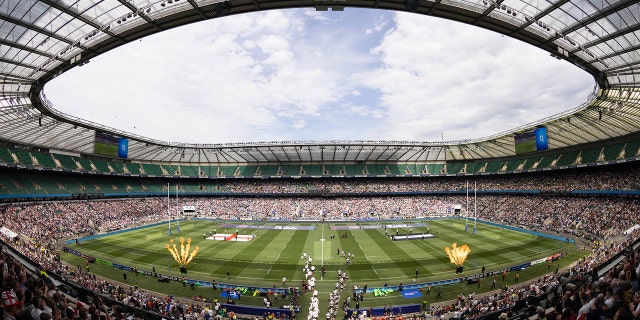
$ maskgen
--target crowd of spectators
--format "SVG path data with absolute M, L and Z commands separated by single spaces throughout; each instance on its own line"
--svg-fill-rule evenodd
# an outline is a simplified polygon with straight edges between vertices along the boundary
M 233 197 L 181 199 L 186 203 L 194 205 L 198 208 L 200 216 L 209 218 L 239 220 L 341 220 L 358 221 L 448 216 L 457 214 L 461 216 L 500 222 L 533 229 L 540 231 L 594 240 L 602 238 L 610 234 L 620 234 L 640 222 L 636 214 L 640 208 L 640 200 L 632 198 L 606 197 L 573 197 L 553 195 L 485 195 L 476 197 L 456 195 L 400 195 L 398 196 L 340 197 L 321 198 L 307 197 L 264 198 L 256 197 L 238 199 Z
M 0 207 L 2 225 L 8 229 L 19 232 L 21 236 L 45 244 L 48 250 L 59 239 L 68 238 L 140 224 L 176 218 L 183 205 L 191 205 L 197 208 L 199 217 L 234 220 L 336 220 L 357 221 L 399 219 L 456 215 L 505 223 L 546 232 L 594 240 L 600 239 L 612 234 L 620 234 L 639 223 L 640 219 L 636 214 L 640 208 L 640 200 L 633 198 L 605 197 L 572 197 L 553 195 L 486 195 L 468 198 L 460 195 L 401 195 L 397 196 L 342 197 L 248 197 L 180 198 L 176 204 L 173 198 L 167 207 L 167 199 L 153 198 L 114 200 L 8 204 Z
M 458 300 L 453 303 L 434 304 L 430 314 L 442 318 L 445 314 L 452 318 L 466 319 L 488 314 L 496 314 L 503 313 L 504 318 L 514 316 L 508 312 L 515 313 L 523 310 L 508 310 L 520 303 L 522 309 L 530 307 L 525 303 L 529 297 L 537 297 L 534 301 L 542 300 L 539 304 L 530 306 L 535 309 L 537 319 L 555 318 L 561 320 L 596 320 L 613 319 L 628 320 L 637 319 L 640 314 L 640 300 L 628 300 L 617 306 L 626 308 L 618 311 L 623 315 L 616 316 L 616 311 L 611 310 L 613 299 L 613 292 L 625 292 L 624 296 L 631 297 L 638 295 L 638 282 L 640 249 L 629 252 L 624 260 L 607 273 L 599 277 L 594 273 L 594 269 L 625 249 L 640 236 L 640 230 L 634 230 L 628 237 L 604 242 L 599 242 L 591 249 L 592 253 L 566 270 L 555 271 L 519 285 L 515 284 L 484 294 L 469 293 L 465 298 L 464 292 L 458 296 Z M 600 288 L 597 293 L 594 288 Z M 607 306 L 603 301 L 609 301 Z
M 336 193 L 425 192 L 458 191 L 476 188 L 480 190 L 502 191 L 521 190 L 535 190 L 549 192 L 580 190 L 640 190 L 640 175 L 639 164 L 631 163 L 617 166 L 596 167 L 502 175 L 451 176 L 445 177 L 434 176 L 415 178 L 411 177 L 391 178 L 357 177 L 348 179 L 337 178 L 315 179 L 231 179 L 216 182 L 215 190 L 230 193 L 260 193 L 289 194 L 293 193 L 310 194 Z
M 68 201 L 37 203 L 13 203 L 0 206 L 0 225 L 18 234 L 14 239 L 9 232 L 1 235 L 24 255 L 47 270 L 52 271 L 75 283 L 128 305 L 148 309 L 163 315 L 188 318 L 202 314 L 203 310 L 194 304 L 178 302 L 170 297 L 156 297 L 143 290 L 119 285 L 60 262 L 55 251 L 56 245 L 62 240 L 100 232 L 175 218 L 183 205 L 195 205 L 201 216 L 219 219 L 283 220 L 334 219 L 356 221 L 378 219 L 398 219 L 452 215 L 456 214 L 515 225 L 547 232 L 589 239 L 596 244 L 591 254 L 569 271 L 571 276 L 589 274 L 591 270 L 628 245 L 627 240 L 638 236 L 638 230 L 629 237 L 606 242 L 601 240 L 618 235 L 640 223 L 640 201 L 634 198 L 598 196 L 580 197 L 557 194 L 525 195 L 481 195 L 476 197 L 460 195 L 380 195 L 379 192 L 398 192 L 424 190 L 419 180 L 391 180 L 388 184 L 376 179 L 369 182 L 306 182 L 285 187 L 282 182 L 239 182 L 244 192 L 256 193 L 249 197 L 182 198 L 178 199 L 156 198 Z M 532 185 L 536 188 L 546 184 L 549 190 L 577 189 L 582 190 L 603 188 L 617 190 L 637 187 L 637 173 L 619 170 L 623 173 L 603 171 L 603 176 L 593 177 L 559 171 L 560 179 L 543 173 L 538 180 L 517 176 L 489 178 L 477 187 L 519 190 Z M 557 277 L 545 276 L 525 286 L 510 289 L 499 295 L 476 297 L 472 295 L 460 300 L 456 306 L 433 310 L 435 315 L 454 309 L 462 314 L 475 314 L 502 309 L 559 281 Z M 17 298 L 25 295 L 37 304 L 41 304 L 40 297 L 50 309 L 53 316 L 57 311 L 64 315 L 68 308 L 51 307 L 55 288 L 27 288 L 20 284 L 25 276 L 20 264 L 3 254 L 4 278 L 3 291 L 13 291 Z M 597 282 L 598 289 L 605 282 L 615 296 L 615 289 L 628 291 L 627 280 L 634 295 L 638 291 L 637 280 L 633 282 L 630 275 L 637 271 L 637 252 L 633 252 L 625 267 Z M 348 196 L 324 197 L 258 197 L 259 192 L 289 192 L 302 186 L 339 193 L 350 192 Z M 560 308 L 573 311 L 584 294 L 593 304 L 606 309 L 606 299 L 597 300 L 599 293 L 580 292 L 575 296 L 575 289 Z M 440 183 L 443 190 L 467 188 L 460 178 L 425 183 L 432 187 Z M 87 308 L 86 312 L 97 312 L 97 317 L 115 316 L 118 310 L 112 309 L 107 312 L 94 303 L 94 310 Z M 82 313 L 84 308 L 72 307 L 74 314 Z

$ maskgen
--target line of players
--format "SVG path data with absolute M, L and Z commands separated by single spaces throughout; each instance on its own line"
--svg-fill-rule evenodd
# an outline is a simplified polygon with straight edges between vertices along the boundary
M 303 287 L 307 287 L 310 292 L 312 292 L 312 297 L 310 300 L 308 316 L 308 320 L 318 320 L 319 314 L 319 307 L 318 292 L 315 288 L 315 282 L 316 280 L 314 275 L 315 271 L 315 266 L 312 264 L 313 260 L 310 254 L 304 252 L 302 258 L 302 259 L 306 261 L 305 265 L 303 268 L 303 273 L 305 276 L 305 281 L 303 281 Z M 323 276 L 324 274 L 324 267 L 323 269 Z
M 335 289 L 330 293 L 329 306 L 328 310 L 326 314 L 326 320 L 333 320 L 337 319 L 337 316 L 340 299 L 340 295 L 344 289 L 349 278 L 346 272 L 342 272 L 341 270 L 338 270 L 338 279 L 335 285 Z M 345 305 L 349 306 L 347 300 L 345 300 Z
M 319 307 L 318 292 L 315 288 L 315 276 L 314 278 L 315 266 L 312 264 L 313 260 L 311 255 L 304 252 L 301 258 L 306 261 L 305 265 L 303 268 L 303 273 L 305 276 L 309 291 L 312 292 L 312 296 L 309 307 L 308 320 L 318 320 L 319 314 Z M 347 283 L 349 278 L 347 274 L 341 270 L 337 270 L 338 278 L 335 284 L 335 289 L 330 292 L 329 301 L 329 307 L 326 316 L 326 320 L 333 320 L 337 318 L 338 310 L 340 299 L 340 295 Z M 322 270 L 322 276 L 324 277 L 326 271 L 323 265 Z M 348 308 L 348 298 L 345 304 Z M 286 281 L 284 277 L 282 282 Z

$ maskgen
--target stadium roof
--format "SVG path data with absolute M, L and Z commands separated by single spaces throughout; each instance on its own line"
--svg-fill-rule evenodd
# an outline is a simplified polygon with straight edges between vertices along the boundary
M 546 126 L 550 136 L 549 149 L 555 149 L 620 137 L 640 132 L 639 79 L 635 78 L 640 68 L 640 6 L 637 1 L 549 0 L 545 1 L 519 0 L 374 0 L 300 0 L 280 1 L 258 0 L 142 0 L 138 1 L 118 0 L 89 1 L 65 0 L 19 0 L 0 2 L 0 140 L 18 144 L 83 154 L 93 154 L 95 131 L 104 131 L 129 139 L 129 159 L 144 161 L 207 162 L 215 163 L 396 161 L 401 162 L 418 162 L 506 157 L 515 155 L 514 134 L 530 130 L 538 126 Z M 227 144 L 192 144 L 161 141 L 114 129 L 60 112 L 47 99 L 42 89 L 45 83 L 71 68 L 82 66 L 98 55 L 137 39 L 185 24 L 230 15 L 263 10 L 314 6 L 318 10 L 340 11 L 347 7 L 375 8 L 410 12 L 444 18 L 485 28 L 523 41 L 549 52 L 552 57 L 565 60 L 583 69 L 594 77 L 597 86 L 584 104 L 548 118 L 487 137 L 461 141 L 283 141 Z

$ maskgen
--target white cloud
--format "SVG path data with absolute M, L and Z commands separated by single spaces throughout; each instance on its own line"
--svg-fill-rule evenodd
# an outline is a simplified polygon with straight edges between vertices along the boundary
M 321 12 L 313 10 L 304 10 L 303 13 L 306 16 L 314 20 L 319 21 L 329 21 L 330 19 L 327 14 L 327 12 Z
M 386 18 L 386 16 L 380 16 L 375 17 L 377 20 L 372 28 L 366 28 L 365 30 L 365 34 L 370 34 L 376 32 L 380 32 L 384 30 L 387 26 L 389 22 Z
M 305 127 L 307 123 L 306 122 L 304 119 L 298 119 L 293 122 L 292 127 L 297 130 L 301 129 Z
M 442 131 L 447 139 L 475 138 L 505 130 L 572 107 L 584 101 L 593 83 L 584 72 L 529 46 L 477 28 L 423 16 L 385 11 L 348 8 L 344 13 L 307 10 L 281 10 L 231 16 L 170 30 L 129 44 L 97 58 L 87 65 L 70 71 L 48 84 L 45 91 L 54 104 L 64 112 L 105 125 L 160 140 L 201 143 L 278 140 L 390 140 L 394 139 L 439 140 Z
M 355 115 L 359 117 L 365 117 L 375 119 L 379 119 L 383 117 L 385 113 L 385 111 L 378 108 L 371 107 L 366 105 L 344 105 L 347 113 Z
M 382 130 L 382 135 L 392 139 L 439 140 L 440 133 L 444 133 L 445 139 L 461 139 L 481 137 L 507 130 L 562 111 L 578 104 L 574 96 L 567 96 L 567 92 L 585 99 L 591 88 L 589 78 L 583 71 L 551 58 L 545 53 L 512 39 L 465 25 L 408 14 L 398 14 L 395 27 L 387 33 L 381 44 L 371 51 L 380 57 L 383 65 L 379 68 L 358 76 L 367 87 L 382 91 L 380 104 L 388 109 L 388 116 Z

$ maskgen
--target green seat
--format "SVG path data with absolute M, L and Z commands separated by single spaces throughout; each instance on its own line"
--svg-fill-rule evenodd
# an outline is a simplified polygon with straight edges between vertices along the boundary
M 307 165 L 303 166 L 303 168 L 304 172 L 305 170 L 306 175 L 316 176 L 320 176 L 323 175 L 323 166 L 321 165 Z
M 136 163 L 125 163 L 124 166 L 124 168 L 128 169 L 126 171 L 131 174 L 136 175 L 142 174 L 141 173 L 141 168 L 140 164 Z
M 238 174 L 239 176 L 250 177 L 256 176 L 258 171 L 259 166 L 255 165 L 244 165 L 238 167 Z
M 221 176 L 234 176 L 237 168 L 237 166 L 219 166 L 218 169 L 218 171 L 216 175 Z
M 388 173 L 388 169 L 387 169 L 385 164 L 366 164 L 365 166 L 366 170 L 366 174 L 373 175 L 384 175 Z
M 79 165 L 79 169 L 82 170 L 91 171 L 95 171 L 92 166 L 90 161 L 88 159 L 82 158 L 75 158 L 76 161 Z
M 428 174 L 431 175 L 438 175 L 444 173 L 444 163 L 433 163 L 431 164 L 427 164 L 426 167 L 427 165 Z
M 110 165 L 111 162 L 103 161 L 105 160 L 92 159 L 91 162 L 96 169 L 100 172 L 109 173 L 111 172 Z M 115 161 L 112 163 L 116 163 Z
M 543 156 L 539 163 L 537 168 L 540 169 L 549 168 L 553 165 L 552 164 L 557 157 L 558 155 L 556 154 L 552 154 L 554 155 L 549 155 Z
M 367 174 L 367 170 L 364 164 L 345 164 L 344 167 L 346 176 L 347 175 L 360 175 Z
M 332 175 L 344 175 L 345 173 L 344 165 L 338 164 L 325 164 L 323 167 L 323 174 Z
M 180 168 L 180 174 L 184 176 L 189 176 L 191 177 L 200 176 L 200 171 L 199 173 L 200 167 L 196 165 L 181 165 Z
M 259 165 L 256 170 L 256 174 L 260 176 L 272 176 L 276 175 L 278 167 L 274 165 Z
M 465 163 L 461 162 L 447 162 L 446 169 L 446 173 L 449 174 L 458 174 L 462 172 L 464 167 Z
M 32 154 L 35 158 L 37 160 L 37 164 L 45 168 L 53 168 L 57 167 L 56 163 L 52 157 L 53 155 L 48 153 L 36 152 L 32 152 Z
M 203 176 L 217 176 L 217 166 L 200 166 L 200 170 Z
M 299 165 L 281 165 L 280 168 L 281 175 L 286 176 L 300 176 L 301 174 L 301 166 Z
M 628 142 L 625 147 L 625 158 L 632 158 L 640 156 L 640 140 L 634 140 L 629 142 Z
M 29 152 L 27 151 L 22 150 L 18 149 L 13 149 L 12 151 L 16 156 L 19 162 L 20 163 L 26 165 L 33 165 L 33 161 Z
M 113 172 L 120 174 L 125 174 L 124 163 L 117 161 L 111 161 L 113 162 L 109 162 L 109 166 L 112 168 Z
M 535 156 L 537 157 L 532 157 L 526 158 L 525 162 L 523 166 L 523 170 L 527 170 L 540 168 L 539 167 L 539 165 L 543 157 L 541 156 Z
M 5 163 L 15 163 L 15 161 L 12 156 L 10 151 L 6 148 L 0 147 L 0 162 Z
M 75 161 L 73 157 L 66 155 L 58 154 L 53 155 L 53 157 L 59 161 L 61 168 L 72 170 L 78 170 L 78 166 Z
M 161 166 L 157 164 L 152 164 L 142 163 L 141 166 L 143 170 L 147 175 L 156 176 L 162 176 L 163 174 Z
M 507 161 L 507 171 L 515 171 L 522 170 L 526 161 L 526 158 L 522 158 L 520 159 L 516 159 Z
M 558 159 L 556 163 L 556 166 L 560 167 L 564 166 L 568 166 L 576 164 L 576 162 L 580 153 L 580 151 L 567 151 L 560 154 Z
M 624 158 L 621 151 L 623 150 L 624 144 L 622 143 L 616 143 L 618 144 L 609 145 L 605 146 L 603 151 L 605 159 L 603 160 L 608 161 L 613 161 Z
M 174 176 L 183 174 L 180 171 L 180 167 L 176 165 L 172 165 L 163 164 L 161 167 L 162 175 L 169 176 Z

